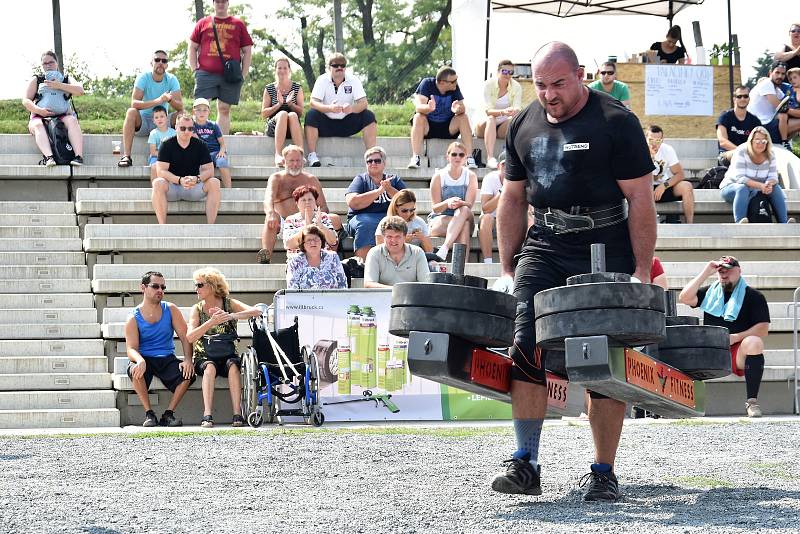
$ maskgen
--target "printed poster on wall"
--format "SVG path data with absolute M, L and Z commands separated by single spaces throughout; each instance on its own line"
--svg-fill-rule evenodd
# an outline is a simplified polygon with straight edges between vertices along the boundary
M 714 116 L 713 98 L 713 66 L 680 65 L 651 65 L 647 64 L 645 72 L 645 115 L 654 115 Z
M 297 316 L 301 345 L 308 345 L 317 356 L 320 367 L 321 384 L 320 389 L 326 421 L 425 420 L 466 420 L 511 419 L 511 407 L 507 404 L 410 375 L 407 360 L 407 340 L 388 333 L 391 298 L 391 290 L 354 290 L 283 291 L 275 295 L 275 320 L 277 329 L 289 326 Z M 379 403 L 365 401 L 328 405 L 323 403 L 361 399 L 365 390 L 378 394 L 391 394 L 391 399 L 401 411 L 393 414 Z

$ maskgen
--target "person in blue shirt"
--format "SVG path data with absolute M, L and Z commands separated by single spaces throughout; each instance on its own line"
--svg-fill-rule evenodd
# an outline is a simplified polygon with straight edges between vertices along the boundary
M 136 393 L 145 411 L 143 426 L 182 426 L 182 421 L 174 416 L 174 412 L 184 395 L 195 379 L 192 347 L 187 338 L 187 324 L 179 308 L 174 304 L 163 300 L 166 289 L 165 279 L 160 272 L 150 271 L 143 275 L 140 286 L 143 296 L 143 302 L 132 310 L 125 323 L 125 341 L 127 355 L 130 361 L 127 372 Z M 154 377 L 159 378 L 167 389 L 173 393 L 172 399 L 159 421 L 151 407 L 148 390 Z M 184 357 L 183 362 L 176 358 L 173 334 L 177 334 L 182 346 Z
M 420 83 L 414 95 L 415 113 L 411 121 L 411 138 L 412 156 L 407 168 L 420 168 L 423 140 L 427 138 L 454 139 L 460 136 L 467 150 L 467 167 L 471 169 L 478 168 L 472 154 L 472 132 L 466 112 L 462 94 L 457 83 L 458 75 L 452 67 L 444 66 L 438 70 L 435 77 L 424 78 Z
M 131 104 L 126 113 L 123 125 L 123 137 L 122 156 L 117 164 L 120 167 L 130 167 L 133 162 L 131 155 L 134 136 L 147 137 L 156 126 L 153 120 L 153 109 L 159 105 L 165 108 L 170 116 L 171 125 L 174 125 L 174 112 L 183 111 L 182 95 L 179 81 L 173 74 L 166 72 L 168 60 L 166 52 L 162 50 L 156 50 L 151 61 L 152 70 L 138 75 L 134 83 L 131 99 Z
M 196 98 L 193 104 L 194 120 L 194 132 L 196 137 L 205 142 L 208 148 L 214 166 L 220 170 L 220 176 L 223 188 L 232 188 L 232 182 L 225 141 L 221 130 L 217 123 L 208 120 L 210 109 L 210 104 L 208 100 L 204 98 Z
M 156 106 L 153 111 L 153 120 L 156 126 L 150 133 L 148 138 L 149 154 L 148 165 L 151 171 L 151 182 L 157 178 L 157 169 L 156 165 L 158 158 L 158 152 L 163 141 L 175 136 L 176 132 L 174 128 L 170 127 L 166 109 L 162 106 Z

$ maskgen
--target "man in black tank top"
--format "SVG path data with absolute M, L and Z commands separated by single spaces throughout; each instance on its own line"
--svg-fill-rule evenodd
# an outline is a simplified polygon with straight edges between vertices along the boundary
M 505 471 L 494 478 L 492 488 L 503 493 L 541 494 L 540 470 L 537 459 L 542 422 L 546 409 L 547 390 L 544 355 L 536 347 L 533 301 L 536 292 L 565 284 L 567 276 L 590 272 L 590 244 L 605 243 L 609 271 L 631 273 L 641 280 L 648 281 L 656 237 L 656 216 L 652 193 L 652 162 L 638 119 L 619 102 L 606 94 L 585 88 L 583 84 L 584 71 L 571 47 L 555 41 L 539 50 L 533 60 L 534 82 L 538 99 L 516 117 L 510 125 L 506 143 L 506 181 L 498 208 L 497 229 L 503 278 L 514 277 L 514 293 L 518 300 L 514 346 L 509 352 L 514 362 L 511 391 L 517 447 Z M 590 421 L 595 444 L 595 458 L 590 474 L 591 483 L 584 500 L 616 501 L 620 495 L 613 470 L 626 404 L 591 392 Z M 571 232 L 542 214 L 554 208 L 570 214 L 615 213 L 615 217 L 595 220 L 594 228 Z M 535 222 L 526 233 L 528 205 L 535 207 Z M 626 200 L 629 206 L 628 218 L 623 205 Z
M 792 68 L 800 67 L 800 23 L 792 23 L 789 30 L 790 43 L 788 45 L 784 45 L 779 52 L 776 52 L 773 56 L 774 61 L 785 63 L 787 67 L 787 71 Z

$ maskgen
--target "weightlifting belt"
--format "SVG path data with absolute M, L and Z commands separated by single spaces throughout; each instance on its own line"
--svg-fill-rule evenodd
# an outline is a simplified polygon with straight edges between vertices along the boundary
M 550 229 L 556 234 L 573 233 L 609 226 L 624 221 L 628 218 L 628 205 L 626 199 L 616 203 L 589 207 L 573 206 L 567 211 L 554 208 L 534 208 L 534 220 L 536 225 Z

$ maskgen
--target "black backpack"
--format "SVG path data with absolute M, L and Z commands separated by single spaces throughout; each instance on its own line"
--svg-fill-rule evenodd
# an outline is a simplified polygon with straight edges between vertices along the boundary
M 61 116 L 44 118 L 43 121 L 46 129 L 53 155 L 57 165 L 69 165 L 71 161 L 75 158 L 75 153 L 72 146 L 69 141 L 67 129 Z
M 769 223 L 773 222 L 773 210 L 768 197 L 762 193 L 759 192 L 756 196 L 751 199 L 748 205 L 748 209 L 747 218 L 750 223 Z
M 720 184 L 729 168 L 725 166 L 716 166 L 708 169 L 696 187 L 698 189 L 718 189 Z

